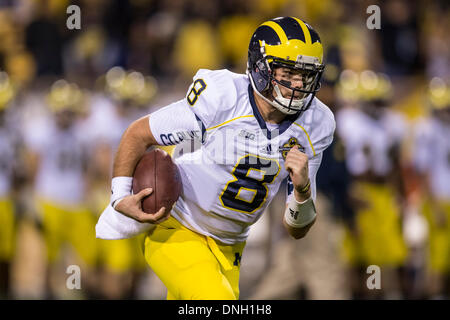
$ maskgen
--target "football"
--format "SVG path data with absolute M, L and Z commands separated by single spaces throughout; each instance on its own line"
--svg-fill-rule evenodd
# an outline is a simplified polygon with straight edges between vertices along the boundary
M 133 193 L 136 194 L 143 189 L 151 187 L 154 192 L 142 200 L 142 210 L 147 213 L 155 213 L 163 206 L 167 209 L 172 207 L 179 197 L 182 190 L 182 186 L 180 174 L 178 168 L 168 153 L 160 149 L 155 149 L 144 154 L 137 164 L 133 177 Z

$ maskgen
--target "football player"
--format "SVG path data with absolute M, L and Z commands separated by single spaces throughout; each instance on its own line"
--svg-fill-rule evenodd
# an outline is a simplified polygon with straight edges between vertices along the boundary
M 97 214 L 108 202 L 111 194 L 108 188 L 110 183 L 113 152 L 119 145 L 121 134 L 135 119 L 147 113 L 143 106 L 147 107 L 148 103 L 154 96 L 156 92 L 156 84 L 152 77 L 145 77 L 140 73 L 133 71 L 127 71 L 119 67 L 114 67 L 105 74 L 105 94 L 97 94 L 91 99 L 92 107 L 92 112 L 84 124 L 90 141 L 89 162 L 89 201 L 91 210 Z M 134 298 L 137 294 L 137 280 L 147 270 L 146 263 L 141 253 L 141 237 L 111 241 L 97 239 L 99 270 L 99 288 L 101 296 L 110 299 Z M 119 129 L 116 131 L 110 131 L 111 126 Z
M 67 266 L 60 269 L 58 267 L 67 244 L 75 251 L 76 256 L 74 264 L 79 265 L 83 268 L 82 277 L 88 279 L 90 269 L 94 266 L 96 257 L 95 242 L 95 234 L 91 231 L 96 222 L 84 203 L 86 195 L 85 177 L 87 162 L 87 142 L 79 126 L 85 112 L 85 94 L 75 85 L 63 80 L 58 80 L 52 86 L 50 91 L 46 97 L 46 104 L 52 112 L 50 116 L 41 122 L 37 121 L 24 132 L 25 140 L 29 153 L 29 163 L 32 168 L 37 209 L 41 215 L 48 262 L 47 289 L 52 298 L 61 294 L 56 287 L 58 276 L 65 273 Z M 87 292 L 90 281 L 85 281 L 83 294 Z
M 430 82 L 427 98 L 427 103 L 431 110 L 430 116 L 420 120 L 414 129 L 414 145 L 413 160 L 414 166 L 420 178 L 422 188 L 423 200 L 422 211 L 428 221 L 429 231 L 428 256 L 429 277 L 428 286 L 426 294 L 432 298 L 450 297 L 450 289 L 444 285 L 449 282 L 450 268 L 450 142 L 448 138 L 450 134 L 450 88 L 448 82 L 441 78 L 435 77 Z
M 348 101 L 346 107 L 341 109 L 336 116 L 338 127 L 337 131 L 344 145 L 346 166 L 351 176 L 350 201 L 354 211 L 354 216 L 346 225 L 343 249 L 344 257 L 350 266 L 352 292 L 353 298 L 367 298 L 369 293 L 366 284 L 368 266 L 375 265 L 382 267 L 385 273 L 396 273 L 388 268 L 399 269 L 405 261 L 407 253 L 401 230 L 401 201 L 403 194 L 400 172 L 400 150 L 407 131 L 407 123 L 402 115 L 389 109 L 392 90 L 390 79 L 385 75 L 369 70 L 358 73 L 347 69 L 341 73 L 338 91 Z M 371 293 L 382 295 L 387 292 L 389 283 Z
M 185 98 L 137 120 L 128 127 L 123 136 L 114 160 L 111 205 L 117 214 L 145 223 L 156 224 L 156 228 L 145 237 L 144 250 L 145 259 L 168 289 L 167 299 L 239 299 L 239 272 L 243 249 L 252 224 L 257 221 L 278 190 L 283 180 L 289 179 L 287 202 L 284 215 L 284 225 L 290 235 L 297 239 L 304 237 L 316 220 L 315 197 L 315 177 L 321 161 L 323 151 L 331 143 L 335 126 L 334 116 L 327 106 L 315 97 L 323 70 L 323 48 L 318 34 L 310 25 L 295 17 L 280 17 L 262 23 L 251 37 L 248 55 L 247 75 L 233 73 L 227 70 L 198 70 Z M 146 149 L 154 145 L 181 145 L 175 149 L 174 156 L 182 177 L 183 193 L 173 208 L 161 208 L 158 212 L 146 213 L 141 210 L 140 201 L 154 191 L 150 188 L 133 195 L 131 190 L 134 168 Z M 185 141 L 201 141 L 186 153 Z
M 15 249 L 15 226 L 16 222 L 13 197 L 14 183 L 13 184 L 16 169 L 14 165 L 17 159 L 17 130 L 9 124 L 10 106 L 15 94 L 15 89 L 9 78 L 8 74 L 4 72 L 0 72 L 0 167 L 0 299 L 4 299 L 9 298 L 10 288 L 10 265 Z

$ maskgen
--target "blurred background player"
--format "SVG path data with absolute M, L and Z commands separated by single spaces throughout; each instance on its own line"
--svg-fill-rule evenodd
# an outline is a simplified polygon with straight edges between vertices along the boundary
M 347 223 L 346 236 L 344 243 L 344 251 L 352 269 L 354 287 L 352 295 L 356 298 L 370 298 L 365 281 L 367 266 L 378 265 L 383 271 L 383 279 L 397 279 L 397 287 L 391 280 L 383 281 L 382 289 L 375 292 L 375 297 L 381 298 L 383 294 L 391 294 L 400 288 L 402 278 L 396 273 L 406 260 L 407 252 L 401 230 L 403 188 L 400 172 L 401 158 L 401 146 L 407 130 L 405 119 L 399 114 L 387 108 L 392 94 L 391 82 L 387 76 L 368 70 L 358 73 L 346 69 L 340 76 L 339 90 L 343 99 L 353 100 L 353 104 L 348 104 L 337 113 L 337 131 L 345 147 L 347 167 L 352 177 L 352 184 L 350 188 L 350 196 L 355 214 L 354 218 Z
M 86 96 L 75 84 L 62 80 L 57 80 L 52 86 L 46 98 L 46 102 L 49 112 L 48 117 L 36 122 L 26 129 L 25 136 L 34 183 L 37 210 L 40 214 L 46 246 L 48 262 L 47 271 L 47 292 L 51 298 L 60 298 L 62 293 L 67 293 L 65 286 L 65 276 L 66 268 L 70 265 L 78 265 L 83 270 L 82 274 L 85 285 L 82 292 L 88 296 L 92 279 L 89 278 L 90 272 L 95 263 L 96 254 L 95 237 L 93 230 L 95 220 L 86 207 L 86 194 L 87 142 L 83 136 L 80 125 L 80 121 L 86 113 Z M 68 247 L 75 251 L 67 251 Z M 69 256 L 68 252 L 76 254 Z
M 114 67 L 98 80 L 99 92 L 91 98 L 92 112 L 83 124 L 89 137 L 89 152 L 90 158 L 88 170 L 89 188 L 89 194 L 88 203 L 93 214 L 97 215 L 108 203 L 110 199 L 110 193 L 109 188 L 111 177 L 113 155 L 119 144 L 121 135 L 133 120 L 146 114 L 147 110 L 145 106 L 153 99 L 157 91 L 156 81 L 150 76 L 144 77 L 141 73 L 134 71 L 127 71 L 119 67 Z M 99 296 L 108 299 L 135 299 L 140 297 L 139 285 L 147 270 L 146 265 L 141 253 L 140 241 L 142 236 L 130 239 L 105 241 L 107 240 L 96 239 L 98 250 L 98 284 Z
M 11 280 L 10 269 L 15 250 L 16 226 L 16 210 L 14 198 L 15 194 L 15 179 L 17 175 L 17 159 L 20 135 L 12 120 L 10 110 L 13 99 L 16 93 L 16 89 L 12 83 L 7 73 L 0 70 L 0 299 L 4 299 L 11 298 L 10 278 Z
M 429 228 L 429 237 L 427 257 L 428 273 L 426 297 L 448 299 L 450 295 L 450 185 L 450 91 L 449 83 L 444 79 L 435 76 L 430 82 L 427 91 L 425 103 L 429 109 L 429 116 L 420 119 L 414 129 L 413 163 L 420 180 L 420 192 L 422 196 L 421 210 L 427 220 Z

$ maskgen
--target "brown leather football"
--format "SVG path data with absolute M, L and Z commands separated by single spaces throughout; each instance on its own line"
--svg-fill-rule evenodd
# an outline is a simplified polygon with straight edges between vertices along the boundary
M 155 149 L 144 154 L 137 164 L 133 178 L 133 193 L 136 194 L 143 189 L 151 187 L 154 192 L 142 201 L 142 210 L 147 213 L 155 213 L 163 206 L 169 210 L 179 197 L 182 191 L 182 184 L 180 174 L 178 168 L 168 153 L 160 149 Z

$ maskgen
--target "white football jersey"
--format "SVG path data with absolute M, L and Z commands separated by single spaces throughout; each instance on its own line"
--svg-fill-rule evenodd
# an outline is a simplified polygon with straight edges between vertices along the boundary
M 354 175 L 360 175 L 365 173 L 371 171 L 380 176 L 384 176 L 390 173 L 393 165 L 389 153 L 392 147 L 401 143 L 407 131 L 407 125 L 405 119 L 401 115 L 389 110 L 385 110 L 384 114 L 378 119 L 374 119 L 359 109 L 347 108 L 338 112 L 336 116 L 337 124 L 337 132 L 344 142 L 346 153 L 346 164 L 350 173 Z
M 79 130 L 76 125 L 66 130 L 60 130 L 52 120 L 30 128 L 26 133 L 26 141 L 27 147 L 39 154 L 40 161 L 35 183 L 36 194 L 40 197 L 61 205 L 78 205 L 83 201 L 85 189 L 84 173 L 85 167 L 86 143 L 83 137 L 83 132 Z
M 101 94 L 96 94 L 91 96 L 91 110 L 89 116 L 82 122 L 80 126 L 84 136 L 89 140 L 93 147 L 94 147 L 100 143 L 106 143 L 116 150 L 119 145 L 122 135 L 129 125 L 135 120 L 145 115 L 148 111 L 138 109 L 134 111 L 134 109 L 128 110 L 127 115 L 121 115 L 114 101 Z M 114 127 L 114 131 L 110 129 Z
M 92 145 L 93 148 L 100 143 L 106 143 L 116 148 L 120 141 L 121 136 L 125 130 L 122 126 L 114 105 L 108 98 L 101 94 L 95 94 L 90 97 L 90 103 L 91 103 L 89 116 L 80 124 L 81 129 Z M 111 128 L 117 128 L 117 130 L 111 130 Z
M 436 198 L 442 200 L 450 201 L 450 125 L 443 122 L 438 119 L 431 118 L 429 119 L 424 119 L 415 126 L 414 135 L 414 143 L 413 162 L 417 170 L 429 174 L 431 191 Z
M 173 156 L 181 174 L 183 191 L 171 214 L 186 227 L 192 230 L 229 244 L 245 241 L 248 235 L 250 226 L 257 221 L 278 190 L 281 184 L 289 175 L 284 166 L 284 158 L 291 147 L 297 144 L 309 156 L 309 168 L 313 197 L 315 198 L 315 176 L 320 164 L 323 150 L 332 143 L 335 124 L 333 113 L 322 102 L 314 98 L 310 108 L 299 116 L 295 115 L 288 117 L 279 125 L 265 123 L 257 108 L 253 94 L 253 90 L 246 75 L 233 73 L 227 70 L 212 71 L 202 69 L 197 72 L 185 98 L 151 114 L 149 122 L 152 133 L 160 145 L 177 145 Z

